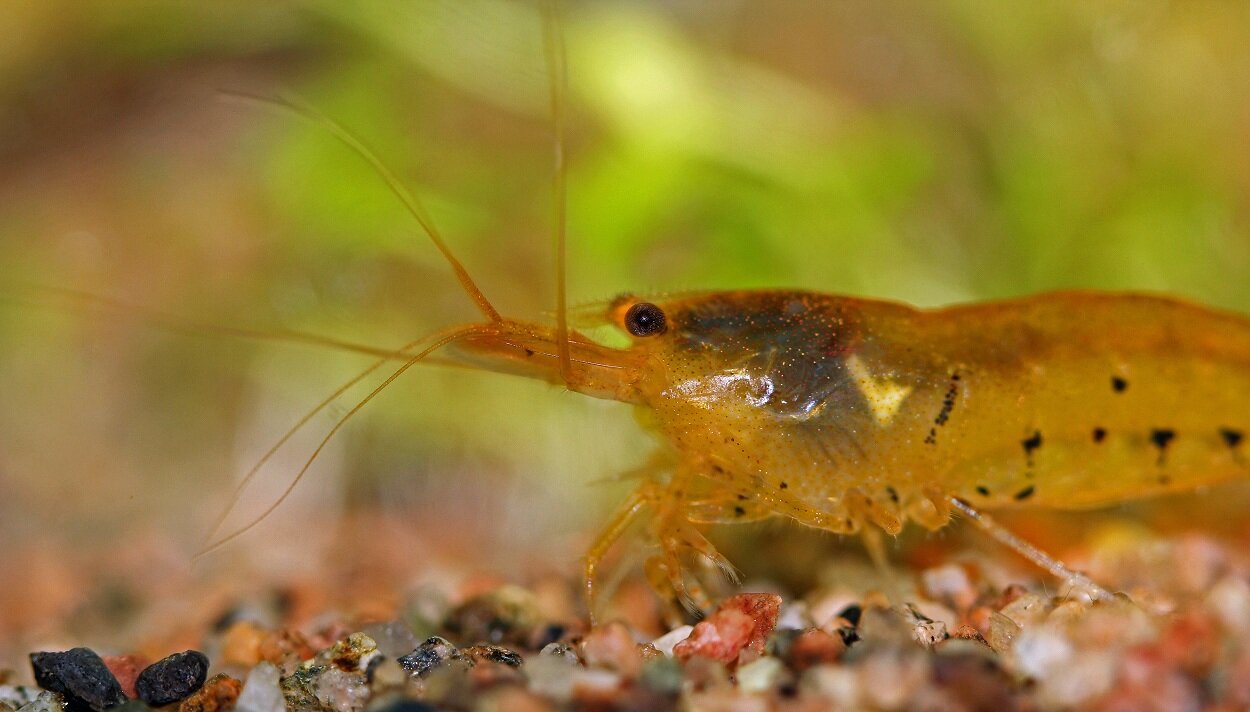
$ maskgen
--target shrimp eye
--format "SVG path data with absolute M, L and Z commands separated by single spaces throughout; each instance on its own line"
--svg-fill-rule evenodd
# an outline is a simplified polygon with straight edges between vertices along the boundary
M 625 316 L 624 323 L 628 332 L 637 337 L 643 337 L 663 333 L 667 327 L 665 313 L 656 305 L 645 302 L 639 302 L 630 307 Z

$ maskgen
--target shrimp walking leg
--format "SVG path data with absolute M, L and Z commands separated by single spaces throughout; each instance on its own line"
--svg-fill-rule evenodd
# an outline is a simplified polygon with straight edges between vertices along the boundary
M 597 603 L 598 591 L 596 585 L 599 565 L 613 545 L 639 516 L 649 502 L 650 490 L 654 488 L 653 483 L 647 482 L 633 492 L 630 496 L 618 509 L 607 525 L 595 540 L 585 556 L 583 571 L 583 589 L 590 618 L 593 626 L 597 616 Z
M 1031 544 L 1021 539 L 999 524 L 986 514 L 973 507 L 965 501 L 955 497 L 950 497 L 949 501 L 952 507 L 964 515 L 976 526 L 997 541 L 1069 585 L 1075 590 L 1082 591 L 1095 600 L 1111 600 L 1114 595 L 1095 583 L 1083 574 L 1076 572 Z

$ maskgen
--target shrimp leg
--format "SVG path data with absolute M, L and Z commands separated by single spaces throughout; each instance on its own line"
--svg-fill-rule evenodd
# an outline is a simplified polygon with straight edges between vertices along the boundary
M 592 628 L 596 623 L 598 604 L 598 591 L 596 585 L 599 566 L 609 550 L 639 516 L 650 500 L 650 492 L 654 487 L 653 483 L 647 482 L 634 491 L 624 503 L 620 506 L 588 550 L 584 560 L 583 573 L 583 588 Z
M 1114 595 L 1095 583 L 1086 576 L 1069 568 L 1061 562 L 1042 551 L 1033 545 L 1021 539 L 999 524 L 988 515 L 973 507 L 964 500 L 952 496 L 947 499 L 953 507 L 967 517 L 976 526 L 991 537 L 1057 578 L 1071 585 L 1073 589 L 1084 593 L 1094 600 L 1112 600 Z

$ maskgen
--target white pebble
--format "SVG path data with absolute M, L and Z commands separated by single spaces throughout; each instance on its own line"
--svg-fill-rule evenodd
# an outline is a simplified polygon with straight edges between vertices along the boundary
M 1021 672 L 1036 679 L 1046 679 L 1052 671 L 1061 666 L 1073 655 L 1073 647 L 1067 639 L 1057 632 L 1046 628 L 1036 627 L 1023 631 L 1015 641 L 1013 652 Z
M 285 712 L 285 702 L 283 694 L 279 686 L 281 672 L 270 662 L 260 662 L 250 671 L 235 706 L 236 712 Z
M 1222 579 L 1213 586 L 1208 594 L 1209 603 L 1225 626 L 1243 636 L 1250 630 L 1250 584 L 1239 578 L 1230 576 Z
M 29 703 L 19 708 L 18 712 L 61 712 L 65 709 L 64 700 L 60 694 L 47 691 L 40 693 Z
M 784 664 L 778 659 L 774 657 L 762 657 L 738 669 L 736 676 L 739 690 L 745 693 L 761 693 L 770 691 L 775 687 L 784 669 Z
M 689 625 L 683 625 L 658 638 L 651 642 L 651 645 L 664 654 L 668 656 L 672 656 L 674 647 L 680 642 L 688 638 L 693 630 L 693 627 Z

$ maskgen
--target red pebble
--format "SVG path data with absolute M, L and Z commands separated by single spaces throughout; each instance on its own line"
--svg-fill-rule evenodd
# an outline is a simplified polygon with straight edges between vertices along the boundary
M 1160 655 L 1170 664 L 1190 673 L 1202 674 L 1214 664 L 1220 652 L 1220 638 L 1217 623 L 1208 615 L 1194 611 L 1187 611 L 1174 616 L 1164 630 L 1159 641 Z
M 102 659 L 105 665 L 117 680 L 126 696 L 131 699 L 137 698 L 135 682 L 140 672 L 152 663 L 146 656 L 135 654 L 115 656 L 104 656 Z
M 763 654 L 767 638 L 776 625 L 780 609 L 781 597 L 774 594 L 749 593 L 737 595 L 726 600 L 706 619 L 695 626 L 690 637 L 674 646 L 674 656 L 684 660 L 697 655 L 729 663 L 734 662 L 743 650 L 748 650 L 757 655 Z

